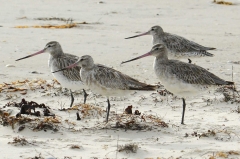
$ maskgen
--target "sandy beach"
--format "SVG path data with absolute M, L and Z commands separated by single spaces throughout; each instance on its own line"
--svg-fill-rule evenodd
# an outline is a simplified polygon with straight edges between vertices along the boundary
M 70 159 L 87 158 L 98 159 L 102 158 L 157 159 L 191 159 L 240 158 L 240 95 L 238 94 L 240 82 L 239 76 L 240 72 L 240 1 L 236 0 L 232 1 L 233 5 L 217 4 L 210 0 L 193 1 L 189 0 L 169 1 L 148 0 L 150 1 L 138 0 L 133 1 L 109 0 L 97 1 L 75 0 L 50 1 L 44 0 L 38 1 L 22 0 L 18 1 L 10 0 L 1 2 L 0 27 L 1 38 L 0 43 L 0 118 L 0 158 L 7 159 L 28 159 L 32 158 L 57 159 Z M 194 97 L 190 97 L 186 99 L 187 104 L 185 118 L 185 125 L 180 124 L 182 112 L 182 102 L 181 98 L 167 94 L 163 95 L 157 92 L 137 92 L 126 97 L 114 97 L 110 98 L 112 105 L 109 122 L 105 124 L 106 110 L 106 98 L 87 90 L 89 94 L 86 105 L 83 104 L 83 94 L 81 90 L 74 92 L 75 99 L 74 106 L 69 110 L 70 100 L 69 92 L 61 87 L 53 77 L 48 66 L 48 54 L 43 54 L 20 61 L 15 60 L 43 49 L 49 41 L 58 41 L 61 45 L 64 52 L 79 56 L 86 55 L 91 55 L 96 63 L 104 64 L 148 84 L 155 84 L 159 82 L 152 67 L 154 58 L 150 57 L 122 65 L 121 62 L 148 52 L 152 47 L 152 36 L 146 36 L 126 40 L 124 38 L 148 31 L 153 25 L 160 25 L 164 31 L 181 36 L 205 46 L 213 47 L 218 49 L 210 51 L 215 57 L 192 58 L 193 63 L 207 69 L 224 80 L 235 82 L 236 91 L 225 87 L 219 87 Z M 40 113 L 41 117 L 23 114 L 21 120 L 16 118 L 16 114 L 21 110 L 15 105 L 21 102 L 23 98 L 28 101 L 33 101 L 39 104 L 43 103 L 45 106 L 36 108 Z M 35 26 L 59 26 L 73 23 L 77 26 L 72 28 L 40 28 Z M 133 115 L 125 114 L 124 111 L 128 106 L 132 106 L 133 113 L 137 109 L 142 115 Z M 43 111 L 46 107 L 55 117 L 43 115 Z M 77 120 L 76 111 L 80 114 L 81 120 Z M 188 62 L 187 58 L 180 61 Z M 52 21 L 48 18 L 57 18 Z

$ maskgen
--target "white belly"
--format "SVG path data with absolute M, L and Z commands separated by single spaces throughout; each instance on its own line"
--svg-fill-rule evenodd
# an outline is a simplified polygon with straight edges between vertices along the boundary
M 62 71 L 54 73 L 51 74 L 57 79 L 57 80 L 61 85 L 62 87 L 67 88 L 73 90 L 80 90 L 86 88 L 86 84 L 85 86 L 84 83 L 81 81 L 73 81 L 70 79 L 69 79 L 63 75 Z M 54 68 L 53 64 L 52 66 L 51 64 L 50 67 L 51 72 L 56 71 L 54 70 L 58 70 L 58 68 Z
M 198 94 L 202 92 L 202 91 L 206 91 L 208 87 L 196 84 L 190 84 L 180 79 L 178 79 L 173 73 L 172 75 L 170 71 L 167 70 L 169 69 L 167 66 L 163 65 L 155 65 L 155 61 L 156 62 L 154 59 L 154 70 L 156 75 L 160 80 L 161 84 L 169 91 L 175 95 L 182 97 L 193 96 Z
M 73 90 L 78 90 L 83 89 L 85 88 L 85 84 L 84 86 L 83 82 L 79 81 L 72 81 L 67 78 L 64 76 L 63 75 L 63 74 L 56 72 L 58 73 L 52 73 L 52 74 L 57 80 L 61 85 L 62 87 L 67 88 Z
M 122 90 L 118 89 L 106 88 L 98 84 L 93 83 L 89 83 L 88 88 L 89 88 L 95 93 L 97 93 L 108 97 L 111 96 L 126 96 L 133 92 L 132 90 Z
M 204 90 L 204 88 L 198 85 L 194 85 L 185 83 L 178 80 L 174 78 L 168 78 L 160 77 L 159 75 L 159 78 L 161 82 L 161 84 L 163 84 L 166 89 L 171 92 L 175 95 L 182 97 L 193 96 L 198 94 L 202 91 L 200 90 Z

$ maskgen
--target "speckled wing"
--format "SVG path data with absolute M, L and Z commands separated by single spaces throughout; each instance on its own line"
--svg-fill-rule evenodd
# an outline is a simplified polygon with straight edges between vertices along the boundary
M 146 84 L 138 81 L 139 80 L 134 79 L 127 75 L 123 74 L 120 72 L 111 68 L 107 67 L 103 65 L 97 64 L 95 68 L 94 67 L 94 72 L 98 72 L 94 74 L 94 77 L 98 83 L 107 89 L 107 88 L 125 90 L 155 90 L 157 86 L 149 85 Z
M 221 79 L 212 73 L 211 73 L 205 69 L 199 66 L 195 66 L 197 65 L 181 62 L 182 61 L 171 60 L 169 63 L 170 66 L 167 68 L 170 69 L 172 74 L 176 75 L 176 78 L 180 79 L 187 83 L 191 84 L 210 85 L 225 85 L 230 83 L 226 81 Z
M 64 53 L 66 54 L 64 54 L 56 59 L 55 60 L 54 65 L 59 69 L 65 68 L 66 67 L 74 63 L 78 60 L 79 57 L 74 55 L 68 54 Z M 81 81 L 80 72 L 81 67 L 77 66 L 70 69 L 64 70 L 63 71 L 63 75 L 69 79 L 73 81 Z
M 205 53 L 207 49 L 208 50 L 212 50 L 216 48 L 205 47 L 194 42 L 188 40 L 180 36 L 172 34 L 166 33 L 161 38 L 161 39 L 167 47 L 168 49 L 172 51 L 181 53 L 190 52 L 202 51 L 202 53 Z M 214 55 L 209 53 L 207 53 L 211 55 L 206 55 L 209 56 Z

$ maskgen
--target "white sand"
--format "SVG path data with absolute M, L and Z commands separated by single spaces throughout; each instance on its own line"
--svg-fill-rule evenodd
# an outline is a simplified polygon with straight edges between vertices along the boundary
M 52 0 L 31 1 L 27 0 L 16 1 L 10 0 L 1 2 L 0 27 L 1 38 L 0 47 L 1 62 L 0 67 L 0 83 L 8 83 L 18 80 L 42 78 L 49 81 L 53 78 L 47 65 L 48 55 L 44 54 L 17 62 L 16 59 L 43 49 L 46 43 L 50 41 L 58 41 L 65 52 L 81 56 L 87 54 L 91 55 L 97 63 L 105 64 L 147 83 L 154 83 L 159 82 L 154 73 L 152 67 L 153 58 L 150 57 L 120 66 L 121 62 L 149 51 L 152 45 L 150 36 L 126 40 L 123 38 L 147 31 L 151 26 L 160 25 L 167 32 L 173 33 L 187 38 L 203 45 L 218 48 L 210 52 L 216 55 L 212 58 L 191 59 L 195 63 L 207 69 L 226 80 L 232 81 L 232 65 L 234 80 L 238 89 L 239 83 L 240 65 L 230 63 L 234 61 L 240 61 L 239 49 L 240 39 L 240 12 L 239 1 L 233 1 L 236 5 L 229 6 L 213 4 L 211 0 L 192 1 L 188 0 L 182 0 L 176 1 L 172 0 L 164 1 L 152 0 L 116 1 L 101 1 L 67 0 L 62 1 Z M 52 97 L 43 95 L 40 90 L 30 91 L 25 95 L 18 94 L 18 96 L 10 99 L 5 98 L 12 93 L 0 92 L 0 103 L 1 107 L 12 101 L 20 102 L 22 98 L 40 103 L 44 103 L 52 108 L 51 111 L 59 117 L 63 124 L 60 130 L 55 133 L 51 130 L 35 132 L 28 128 L 18 133 L 18 124 L 14 129 L 0 125 L 0 158 L 28 158 L 40 155 L 44 158 L 64 158 L 65 156 L 73 158 L 168 158 L 172 157 L 193 158 L 208 158 L 212 156 L 219 157 L 221 153 L 226 154 L 230 151 L 240 151 L 240 117 L 236 110 L 239 104 L 227 102 L 223 102 L 223 94 L 212 91 L 208 94 L 203 94 L 197 97 L 187 99 L 187 107 L 185 117 L 186 126 L 180 124 L 182 108 L 182 101 L 171 97 L 165 97 L 148 92 L 135 94 L 122 100 L 112 101 L 112 110 L 120 114 L 129 105 L 143 113 L 156 115 L 169 124 L 168 128 L 157 127 L 156 129 L 138 131 L 118 129 L 114 130 L 107 128 L 101 129 L 104 125 L 105 114 L 101 117 L 92 116 L 88 119 L 76 120 L 76 111 L 66 112 L 57 111 L 63 103 L 66 109 L 70 103 L 70 97 L 62 95 Z M 77 22 L 100 23 L 96 24 L 81 25 L 77 28 L 67 29 L 46 29 L 28 28 L 24 29 L 14 28 L 14 26 L 25 25 L 31 26 L 35 25 L 62 24 L 64 22 L 33 20 L 40 17 L 49 17 L 72 18 Z M 92 93 L 87 103 L 105 110 L 107 100 L 103 97 L 99 96 L 94 100 Z M 117 145 L 124 145 L 134 143 L 139 147 L 136 153 L 116 152 Z M 34 145 L 20 146 L 15 146 L 7 143 L 13 141 L 13 137 L 17 136 L 25 138 Z M 216 136 L 204 137 L 199 138 L 191 135 L 195 132 L 199 134 L 206 133 L 210 130 L 216 132 Z M 67 129 L 66 119 L 77 124 L 74 126 L 76 133 L 71 129 Z M 77 94 L 75 104 L 83 102 L 83 96 Z M 20 110 L 16 108 L 8 107 L 13 110 L 11 115 L 15 115 Z M 69 149 L 72 144 L 81 146 L 81 149 Z M 116 117 L 113 111 L 110 116 L 113 125 Z M 228 155 L 229 158 L 240 158 L 240 155 Z M 43 74 L 31 74 L 34 70 Z M 154 98 L 164 101 L 155 103 Z M 9 64 L 16 67 L 4 67 Z M 22 17 L 28 17 L 25 19 L 17 19 Z M 53 94 L 55 90 L 48 90 Z M 206 99 L 212 101 L 207 104 Z M 187 58 L 182 60 L 187 62 Z M 144 95 L 145 100 L 141 100 Z M 188 137 L 184 137 L 187 132 Z

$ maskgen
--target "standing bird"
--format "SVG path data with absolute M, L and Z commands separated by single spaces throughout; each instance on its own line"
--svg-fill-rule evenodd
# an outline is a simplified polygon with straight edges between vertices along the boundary
M 186 104 L 185 103 L 185 97 L 195 95 L 204 90 L 207 90 L 208 87 L 216 85 L 232 85 L 235 83 L 227 81 L 226 81 L 218 77 L 212 73 L 201 67 L 190 63 L 186 63 L 176 60 L 172 60 L 168 59 L 168 56 L 166 47 L 162 44 L 157 44 L 152 47 L 151 51 L 143 55 L 127 61 L 121 63 L 126 63 L 132 61 L 145 57 L 150 56 L 150 55 L 155 56 L 154 65 L 153 63 L 155 73 L 156 75 L 167 90 L 178 96 L 184 97 L 182 98 L 183 104 L 183 108 L 181 124 L 184 124 L 184 117 Z
M 206 47 L 205 47 L 187 39 L 180 36 L 168 33 L 163 31 L 163 29 L 159 26 L 153 26 L 150 30 L 145 33 L 130 37 L 124 39 L 128 39 L 137 37 L 145 35 L 152 35 L 153 37 L 153 45 L 160 43 L 164 44 L 165 45 L 167 49 L 169 54 L 169 58 L 173 59 L 186 58 L 197 57 L 210 56 L 210 57 L 214 56 L 214 55 L 206 51 L 209 50 L 213 50 L 216 48 Z
M 108 122 L 108 120 L 110 109 L 111 104 L 110 106 L 109 96 L 124 96 L 129 93 L 130 93 L 134 90 L 145 91 L 153 91 L 155 90 L 159 87 L 155 85 L 149 85 L 138 81 L 138 80 L 131 78 L 131 77 L 111 68 L 98 64 L 94 64 L 93 58 L 88 55 L 86 55 L 79 58 L 78 61 L 71 65 L 60 70 L 53 72 L 53 73 L 71 68 L 76 67 L 81 67 L 80 74 L 82 80 L 90 89 L 96 93 L 106 96 L 108 105 L 107 110 L 107 115 L 106 122 Z
M 69 65 L 77 61 L 78 57 L 74 55 L 70 54 L 64 53 L 59 43 L 55 41 L 50 41 L 52 42 L 47 43 L 44 49 L 40 51 L 22 58 L 15 60 L 18 61 L 24 59 L 43 53 L 48 53 L 50 54 L 48 62 L 48 65 L 52 72 L 68 66 Z M 53 75 L 62 86 L 69 89 L 71 94 L 71 102 L 70 107 L 72 107 L 74 100 L 74 98 L 71 90 L 83 89 L 84 95 L 84 104 L 86 103 L 86 99 L 88 95 L 84 89 L 86 87 L 83 83 L 79 74 L 81 67 L 80 68 L 79 66 L 74 68 L 60 72 L 53 74 Z

